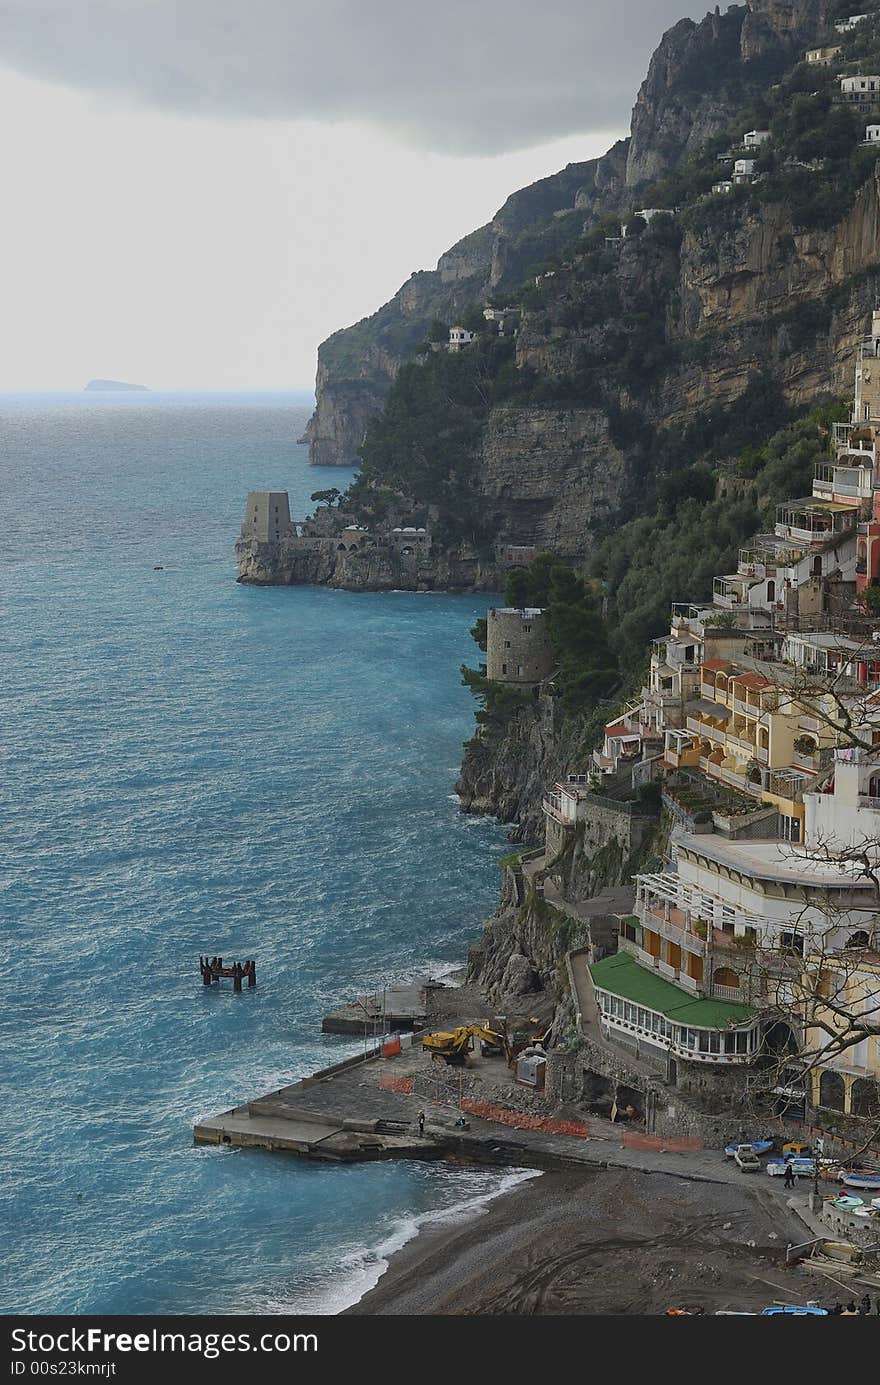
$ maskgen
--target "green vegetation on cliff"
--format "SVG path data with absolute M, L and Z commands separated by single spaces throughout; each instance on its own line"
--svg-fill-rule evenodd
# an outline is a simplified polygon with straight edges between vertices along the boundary
M 550 554 L 540 554 L 526 567 L 510 571 L 504 597 L 510 606 L 542 608 L 545 612 L 547 627 L 558 665 L 553 683 L 567 714 L 587 715 L 619 682 L 617 663 L 602 616 L 596 584 L 584 580 Z M 501 726 L 513 711 L 532 702 L 532 694 L 488 679 L 485 664 L 477 670 L 462 666 L 462 682 L 481 700 L 476 719 L 482 727 Z M 478 620 L 470 633 L 482 651 L 486 648 L 486 620 Z
M 775 504 L 789 497 L 811 493 L 814 465 L 827 459 L 830 423 L 847 417 L 846 406 L 835 404 L 819 407 L 803 418 L 771 433 L 762 444 L 742 446 L 737 465 L 717 481 L 707 469 L 688 466 L 654 480 L 655 501 L 653 510 L 627 522 L 605 538 L 598 550 L 593 570 L 605 580 L 609 601 L 608 618 L 616 651 L 624 665 L 643 659 L 646 642 L 666 630 L 671 602 L 711 600 L 713 576 L 736 567 L 737 549 L 757 531 L 773 527 Z M 693 425 L 713 435 L 713 420 L 701 420 Z M 726 424 L 723 410 L 714 421 L 715 433 Z M 736 425 L 728 419 L 728 440 L 737 436 Z
M 433 507 L 439 519 L 435 527 L 435 542 L 465 539 L 481 547 L 488 538 L 476 484 L 476 462 L 481 438 L 494 397 L 494 382 L 501 367 L 512 358 L 512 341 L 480 336 L 467 350 L 427 352 L 419 361 L 403 366 L 392 386 L 382 413 L 371 421 L 361 450 L 362 471 L 348 492 L 348 500 L 366 519 L 375 518 L 389 491 L 416 506 Z

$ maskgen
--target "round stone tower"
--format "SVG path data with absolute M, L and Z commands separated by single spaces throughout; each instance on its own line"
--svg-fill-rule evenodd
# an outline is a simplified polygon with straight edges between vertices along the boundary
M 546 627 L 544 612 L 538 608 L 490 608 L 487 613 L 487 675 L 489 679 L 513 685 L 535 685 L 550 675 L 555 667 L 555 658 Z

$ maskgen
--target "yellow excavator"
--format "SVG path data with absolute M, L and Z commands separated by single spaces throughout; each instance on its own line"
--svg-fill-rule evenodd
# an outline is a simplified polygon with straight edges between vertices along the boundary
M 483 1054 L 489 1056 L 503 1052 L 509 1067 L 513 1061 L 513 1055 L 506 1035 L 495 1031 L 483 1025 L 458 1026 L 452 1031 L 437 1031 L 423 1036 L 423 1048 L 429 1052 L 432 1057 L 441 1059 L 449 1065 L 463 1065 L 472 1049 L 473 1042 L 475 1038 L 480 1040 Z

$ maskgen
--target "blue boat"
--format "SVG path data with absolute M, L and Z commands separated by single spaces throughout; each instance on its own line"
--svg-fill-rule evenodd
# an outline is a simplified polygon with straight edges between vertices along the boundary
M 753 1151 L 756 1155 L 763 1155 L 773 1148 L 774 1142 L 771 1138 L 762 1140 L 746 1141 L 731 1143 L 725 1146 L 724 1152 L 727 1157 L 732 1157 L 741 1143 L 745 1143 L 750 1144 Z
M 845 1186 L 849 1187 L 867 1189 L 880 1189 L 880 1173 L 876 1173 L 861 1171 L 855 1171 L 851 1173 L 844 1173 L 840 1180 Z
M 789 1305 L 765 1307 L 762 1311 L 762 1315 L 766 1315 L 829 1316 L 828 1311 L 820 1307 Z
M 766 1172 L 772 1176 L 784 1176 L 787 1167 L 791 1166 L 793 1172 L 796 1177 L 812 1176 L 815 1171 L 814 1159 L 809 1158 L 788 1156 L 784 1157 L 778 1156 L 767 1161 Z

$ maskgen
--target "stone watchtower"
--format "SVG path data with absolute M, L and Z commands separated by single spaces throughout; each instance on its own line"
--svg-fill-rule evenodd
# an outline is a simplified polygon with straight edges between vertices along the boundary
M 241 539 L 267 543 L 278 542 L 291 534 L 291 526 L 288 491 L 251 491 L 248 495 L 246 510 L 241 531 Z
M 519 686 L 536 685 L 552 673 L 555 666 L 555 657 L 548 634 L 543 610 L 536 608 L 490 608 L 487 613 L 487 677 L 492 680 Z

